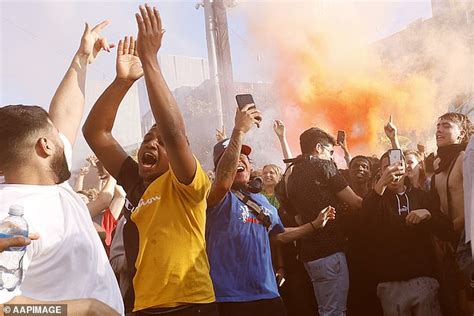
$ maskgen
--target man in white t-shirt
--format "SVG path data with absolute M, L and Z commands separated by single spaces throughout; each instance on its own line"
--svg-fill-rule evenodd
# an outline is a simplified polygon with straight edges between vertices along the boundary
M 113 315 L 124 313 L 123 303 L 116 279 L 100 240 L 95 230 L 86 205 L 67 182 L 70 176 L 69 168 L 72 154 L 72 149 L 83 113 L 85 83 L 87 66 L 94 60 L 100 50 L 110 51 L 111 46 L 98 33 L 109 23 L 105 21 L 92 28 L 87 25 L 81 40 L 80 46 L 50 105 L 49 114 L 39 106 L 12 105 L 0 108 L 0 169 L 3 173 L 5 183 L 0 185 L 0 218 L 6 217 L 9 207 L 13 204 L 23 205 L 25 212 L 24 217 L 28 223 L 30 232 L 39 234 L 40 238 L 30 243 L 23 259 L 23 281 L 19 288 L 12 292 L 5 290 L 0 291 L 0 303 L 19 304 L 57 301 L 68 304 L 68 313 L 72 315 Z

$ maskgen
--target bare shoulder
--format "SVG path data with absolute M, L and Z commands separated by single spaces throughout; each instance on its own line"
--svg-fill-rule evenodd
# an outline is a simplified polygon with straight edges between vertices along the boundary
M 454 167 L 457 168 L 461 168 L 462 171 L 464 157 L 465 155 L 465 151 L 461 151 L 456 160 L 455 165 Z

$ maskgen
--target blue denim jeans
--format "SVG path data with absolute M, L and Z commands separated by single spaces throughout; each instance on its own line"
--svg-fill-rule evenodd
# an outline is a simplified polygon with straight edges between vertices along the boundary
M 318 305 L 319 316 L 338 316 L 346 314 L 346 305 L 349 286 L 349 276 L 345 254 L 341 252 L 339 252 L 329 256 L 305 263 L 305 267 L 313 284 L 315 295 Z

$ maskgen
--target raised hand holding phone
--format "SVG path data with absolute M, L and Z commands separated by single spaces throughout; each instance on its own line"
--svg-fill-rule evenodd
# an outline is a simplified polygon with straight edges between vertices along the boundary
M 256 109 L 255 103 L 252 95 L 250 94 L 240 94 L 235 96 L 239 110 L 244 110 L 242 109 L 248 105 L 249 105 L 248 110 Z M 255 123 L 258 128 L 260 127 L 260 122 L 262 121 L 262 117 L 260 116 L 256 116 L 257 122 Z
M 339 130 L 337 136 L 337 141 L 336 139 L 337 145 L 344 146 L 345 146 L 345 141 L 346 135 L 345 131 L 341 130 Z

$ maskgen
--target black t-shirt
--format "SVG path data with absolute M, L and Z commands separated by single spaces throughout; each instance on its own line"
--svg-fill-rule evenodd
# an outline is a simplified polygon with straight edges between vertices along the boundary
M 312 159 L 301 163 L 294 166 L 288 181 L 288 194 L 292 204 L 297 210 L 298 214 L 302 217 L 303 223 L 307 223 L 313 220 L 318 216 L 319 212 L 329 205 L 335 207 L 338 214 L 345 209 L 342 202 L 339 201 L 336 194 L 346 188 L 348 185 L 344 178 L 339 172 L 334 162 L 328 160 L 316 159 Z M 344 250 L 345 238 L 343 233 L 341 216 L 336 216 L 336 219 L 328 222 L 324 228 L 320 229 L 311 235 L 302 239 L 301 243 L 300 258 L 305 262 L 316 260 Z

